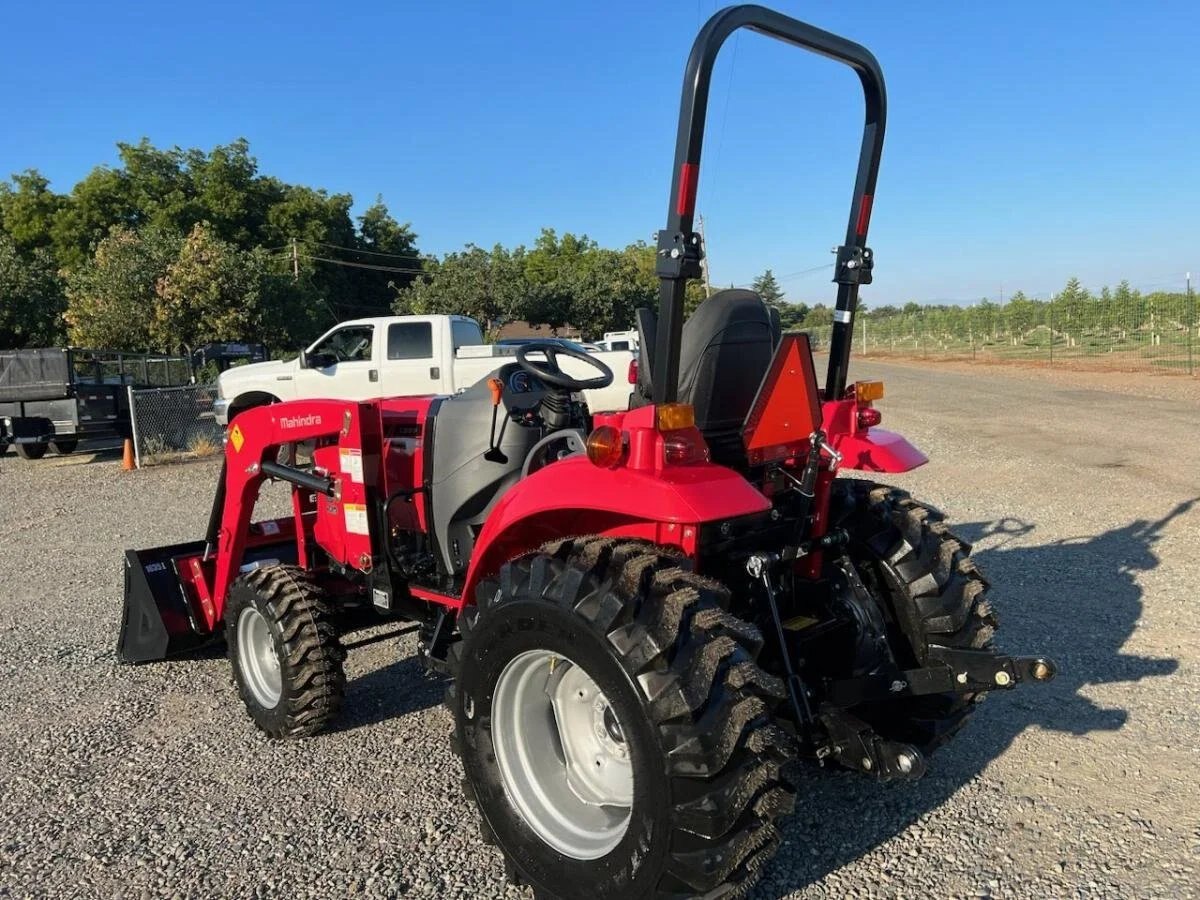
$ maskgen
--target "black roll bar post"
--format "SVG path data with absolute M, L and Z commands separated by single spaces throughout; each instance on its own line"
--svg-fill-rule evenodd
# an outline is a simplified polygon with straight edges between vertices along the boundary
M 739 5 L 718 11 L 702 28 L 693 45 L 685 71 L 666 229 L 658 233 L 656 273 L 661 280 L 656 342 L 650 362 L 653 403 L 673 403 L 677 398 L 685 289 L 688 280 L 699 277 L 703 246 L 693 226 L 700 162 L 712 71 L 718 51 L 732 33 L 743 27 L 846 64 L 858 73 L 865 97 L 865 123 L 845 242 L 837 249 L 834 282 L 838 284 L 825 393 L 827 399 L 838 399 L 844 394 L 859 286 L 870 283 L 873 260 L 866 240 L 882 149 L 886 115 L 886 93 L 882 73 L 876 58 L 861 45 L 757 5 Z

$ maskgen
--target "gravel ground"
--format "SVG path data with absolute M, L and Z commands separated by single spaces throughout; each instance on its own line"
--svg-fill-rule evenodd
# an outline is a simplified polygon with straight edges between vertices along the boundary
M 1147 399 L 1043 380 L 871 364 L 855 373 L 886 377 L 885 425 L 902 430 L 932 457 L 931 465 L 895 481 L 948 511 L 993 581 L 1005 649 L 1056 656 L 1063 672 L 1053 685 L 989 698 L 962 737 L 933 758 L 929 776 L 916 784 L 880 785 L 849 774 L 810 774 L 782 849 L 757 891 L 760 897 L 1200 897 L 1200 667 L 1195 585 L 1200 579 L 1200 453 L 1196 424 L 1200 405 L 1188 399 Z M 523 890 L 504 887 L 501 859 L 480 841 L 458 786 L 459 764 L 449 751 L 441 682 L 421 674 L 411 637 L 369 645 L 350 654 L 348 709 L 340 731 L 299 743 L 270 743 L 257 735 L 240 709 L 221 655 L 127 669 L 115 663 L 113 647 L 121 604 L 121 549 L 196 538 L 202 532 L 217 466 L 202 462 L 124 473 L 111 455 L 25 463 L 8 454 L 0 469 L 0 897 L 327 897 L 362 896 L 524 897 Z

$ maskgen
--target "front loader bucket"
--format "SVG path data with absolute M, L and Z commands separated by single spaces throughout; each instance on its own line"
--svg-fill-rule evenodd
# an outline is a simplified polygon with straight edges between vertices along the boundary
M 212 641 L 216 635 L 201 632 L 179 577 L 176 561 L 180 558 L 195 557 L 203 553 L 206 542 L 198 541 L 143 550 L 126 551 L 124 605 L 117 647 L 118 658 L 124 663 L 139 663 L 157 660 L 195 650 Z

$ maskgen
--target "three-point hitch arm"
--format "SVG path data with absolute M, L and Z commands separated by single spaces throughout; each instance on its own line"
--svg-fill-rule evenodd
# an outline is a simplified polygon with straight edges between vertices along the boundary
M 858 44 L 757 5 L 740 5 L 721 10 L 708 21 L 695 40 L 685 71 L 666 229 L 658 232 L 657 273 L 661 280 L 655 351 L 650 359 L 653 403 L 673 402 L 677 397 L 685 286 L 688 280 L 699 276 L 703 247 L 693 227 L 699 170 L 712 70 L 718 51 L 732 33 L 743 27 L 849 65 L 858 73 L 865 97 L 865 124 L 845 240 L 837 250 L 834 281 L 838 286 L 825 395 L 827 399 L 838 399 L 844 393 L 859 285 L 871 282 L 872 259 L 866 241 L 885 129 L 886 97 L 882 72 L 873 54 Z

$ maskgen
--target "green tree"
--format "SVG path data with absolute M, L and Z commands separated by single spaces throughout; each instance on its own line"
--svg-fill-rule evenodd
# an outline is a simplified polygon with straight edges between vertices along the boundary
M 769 304 L 778 305 L 784 301 L 784 293 L 771 269 L 767 269 L 752 282 L 751 289 L 760 295 L 763 300 Z
M 427 275 L 412 282 L 398 292 L 393 308 L 400 313 L 433 314 L 458 314 L 472 316 L 487 329 L 492 330 L 522 315 L 527 292 L 523 268 L 524 248 L 511 253 L 498 245 L 491 251 L 469 244 L 461 251 L 448 254 L 441 260 L 427 265 Z
M 778 304 L 781 326 L 784 331 L 794 330 L 802 326 L 809 314 L 810 308 L 806 303 L 793 303 L 783 302 Z
M 416 244 L 416 237 L 410 223 L 400 224 L 391 214 L 380 196 L 358 219 L 359 224 L 357 246 L 360 252 L 348 255 L 366 266 L 377 266 L 381 268 L 352 268 L 352 275 L 358 304 L 364 308 L 363 314 L 385 314 L 394 300 L 396 291 L 410 284 L 421 270 L 422 263 Z
M 100 241 L 92 258 L 69 273 L 67 279 L 67 310 L 65 314 L 71 343 L 131 350 L 157 350 L 153 329 L 158 298 L 155 287 L 178 256 L 181 240 L 177 235 L 153 227 L 137 232 L 119 225 L 105 238 Z
M 106 167 L 98 167 L 74 186 L 66 201 L 55 217 L 51 229 L 55 254 L 61 265 L 70 270 L 85 264 L 95 248 L 115 226 L 136 227 L 139 212 L 127 190 L 126 180 L 122 172 Z
M 213 341 L 243 340 L 263 334 L 263 281 L 269 277 L 264 268 L 265 260 L 217 237 L 211 225 L 199 223 L 184 241 L 176 259 L 170 263 L 155 285 L 156 302 L 149 335 L 154 346 L 170 350 L 182 348 L 190 352 L 194 347 Z
M 1036 324 L 1039 317 L 1037 305 L 1018 289 L 1011 297 L 1008 303 L 1001 308 L 1011 336 L 1016 341 L 1023 341 Z
M 1076 333 L 1088 324 L 1087 319 L 1088 308 L 1091 304 L 1091 294 L 1081 284 L 1077 278 L 1071 277 L 1053 302 L 1054 310 L 1054 328 L 1059 331 L 1069 330 Z
M 823 304 L 817 304 L 810 309 L 802 324 L 803 328 L 808 329 L 826 327 L 833 325 L 833 309 Z
M 65 337 L 65 324 L 62 317 L 66 304 L 63 285 L 48 247 L 38 247 L 25 254 L 19 252 L 15 240 L 0 231 L 0 347 L 44 346 L 62 343 Z
M 64 205 L 64 199 L 49 189 L 49 181 L 36 170 L 30 169 L 23 173 L 12 175 L 11 184 L 0 184 L 0 228 L 9 235 L 18 250 L 26 252 L 41 248 L 49 248 L 52 243 L 51 231 L 54 219 Z

